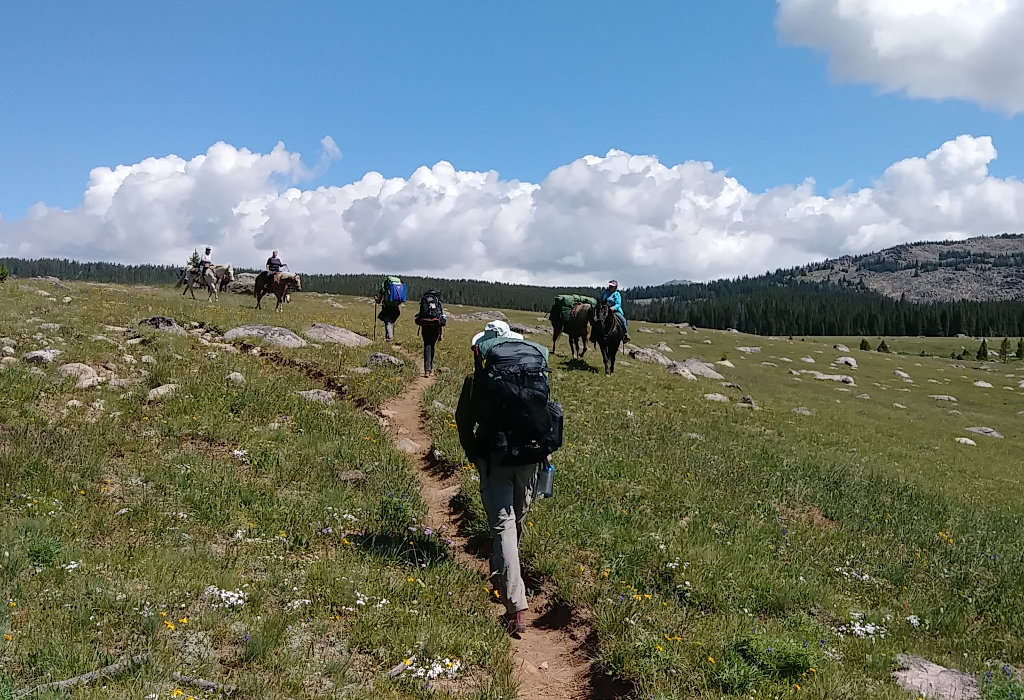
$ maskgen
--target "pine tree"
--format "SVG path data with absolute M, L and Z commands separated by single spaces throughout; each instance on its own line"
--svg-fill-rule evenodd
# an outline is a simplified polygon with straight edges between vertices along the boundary
M 1009 342 L 1008 337 L 1004 337 L 1001 343 L 1000 348 L 1000 357 L 1004 363 L 1009 361 L 1010 351 L 1010 346 Z
M 1018 342 L 1016 351 L 1015 356 L 1018 359 L 1024 359 L 1024 338 L 1020 338 Z
M 976 359 L 979 361 L 987 360 L 989 352 L 988 351 L 987 340 L 983 339 L 981 344 L 978 349 L 976 355 Z
M 200 257 L 197 250 L 194 249 L 193 253 L 186 265 L 191 268 L 198 268 L 200 263 Z
M 863 338 L 860 343 L 859 349 L 869 351 L 871 350 L 871 346 L 867 339 Z
M 9 270 L 5 264 L 0 263 L 0 283 L 4 283 L 9 276 Z
M 890 353 L 890 350 L 886 343 L 885 339 L 882 339 L 876 350 L 881 353 Z

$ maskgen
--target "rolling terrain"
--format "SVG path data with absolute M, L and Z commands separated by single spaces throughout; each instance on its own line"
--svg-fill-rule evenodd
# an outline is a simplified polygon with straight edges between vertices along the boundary
M 0 370 L 1 551 L 0 697 L 130 660 L 104 681 L 51 692 L 51 697 L 200 697 L 204 678 L 213 695 L 268 698 L 401 697 L 530 698 L 556 673 L 572 672 L 562 697 L 713 698 L 724 697 L 909 698 L 890 675 L 904 653 L 969 673 L 987 699 L 1024 692 L 1019 675 L 1024 652 L 1024 535 L 1021 526 L 1024 368 L 1019 361 L 951 361 L 966 339 L 886 338 L 899 355 L 857 350 L 860 338 L 787 338 L 632 323 L 636 346 L 606 378 L 596 350 L 584 362 L 553 354 L 552 394 L 566 407 L 566 444 L 556 455 L 555 497 L 533 506 L 522 545 L 537 614 L 524 640 L 510 640 L 497 622 L 499 607 L 480 567 L 487 541 L 475 473 L 458 447 L 452 413 L 463 378 L 472 368 L 468 342 L 484 320 L 451 320 L 440 347 L 436 382 L 417 380 L 419 342 L 408 311 L 399 322 L 395 347 L 378 340 L 348 348 L 310 331 L 325 323 L 372 338 L 372 304 L 366 298 L 297 293 L 283 313 L 255 312 L 251 298 L 223 295 L 218 305 L 183 299 L 168 288 L 18 279 L 1 286 L 0 345 L 11 349 Z M 305 344 L 286 348 L 230 330 L 245 324 L 269 324 L 293 331 Z M 537 312 L 505 311 L 510 320 L 530 329 L 547 325 Z M 703 376 L 685 378 L 662 365 L 692 359 Z M 157 315 L 175 319 L 180 333 L 138 324 Z M 536 656 L 557 634 L 568 656 Z M 31 363 L 26 354 L 60 349 L 53 362 Z

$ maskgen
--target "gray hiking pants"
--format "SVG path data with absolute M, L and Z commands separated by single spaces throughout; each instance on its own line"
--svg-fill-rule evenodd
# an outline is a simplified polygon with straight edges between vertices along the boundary
M 493 539 L 490 572 L 509 614 L 528 608 L 525 585 L 522 578 L 519 554 L 519 544 L 529 508 L 535 496 L 539 464 L 520 466 L 491 466 L 482 460 L 477 465 L 482 500 Z

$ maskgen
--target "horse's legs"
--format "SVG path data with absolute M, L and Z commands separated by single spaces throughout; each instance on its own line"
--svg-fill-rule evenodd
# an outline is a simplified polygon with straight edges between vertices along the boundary
M 555 325 L 553 328 L 552 345 L 551 354 L 555 354 L 556 352 L 557 341 L 561 334 L 561 329 Z

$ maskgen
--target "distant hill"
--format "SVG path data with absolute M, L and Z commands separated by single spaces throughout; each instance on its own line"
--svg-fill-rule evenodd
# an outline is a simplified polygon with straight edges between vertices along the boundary
M 794 271 L 797 279 L 815 282 L 851 282 L 893 298 L 905 297 L 907 301 L 924 302 L 964 300 L 993 301 L 1024 299 L 1024 234 L 1004 234 L 999 236 L 979 237 L 957 241 L 910 243 L 859 256 L 847 256 Z

